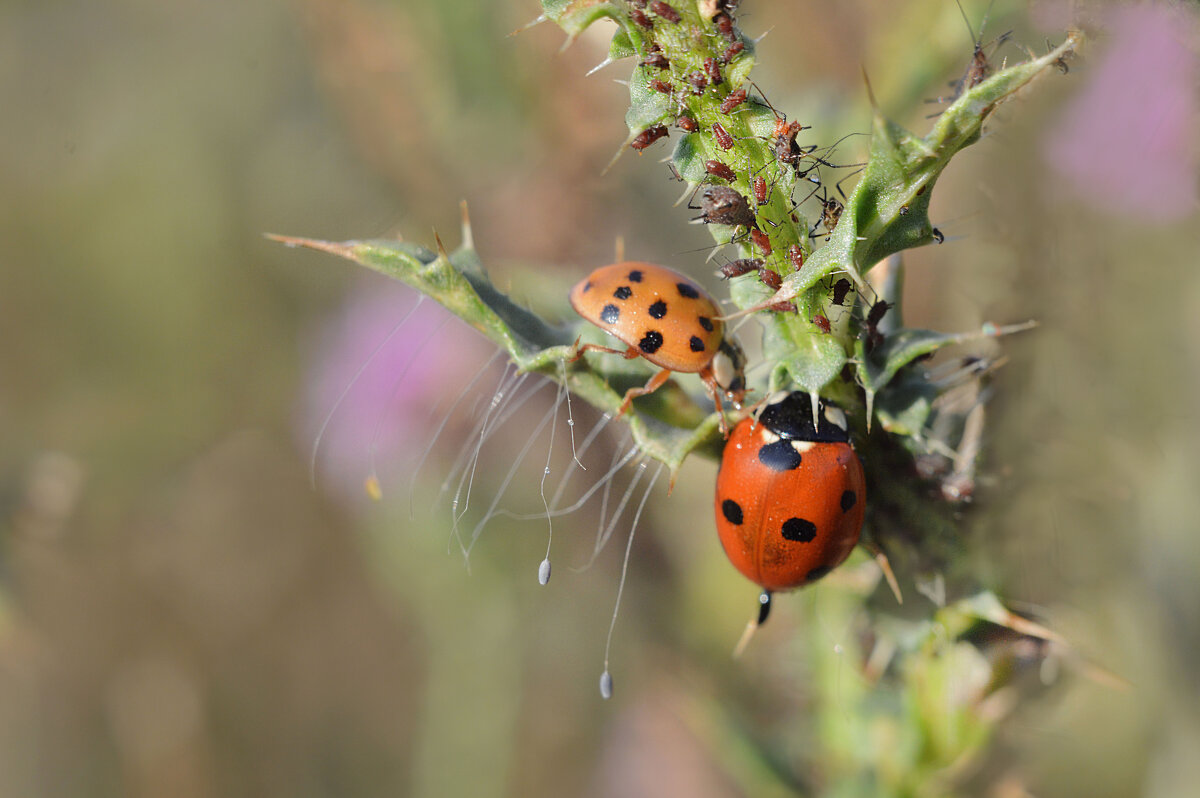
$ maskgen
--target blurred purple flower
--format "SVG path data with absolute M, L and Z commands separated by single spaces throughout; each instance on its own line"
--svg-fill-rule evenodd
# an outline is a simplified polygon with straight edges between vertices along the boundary
M 373 280 L 349 296 L 339 316 L 319 332 L 307 373 L 305 393 L 298 421 L 298 434 L 303 450 L 310 450 L 321 434 L 317 459 L 319 484 L 330 487 L 334 493 L 351 498 L 365 497 L 364 484 L 375 464 L 382 478 L 415 465 L 437 426 L 429 420 L 436 407 L 453 396 L 495 350 L 485 340 L 430 299 L 418 302 L 418 294 L 406 288 Z
M 1195 32 L 1195 17 L 1188 12 L 1155 3 L 1109 10 L 1105 25 L 1110 37 L 1107 50 L 1095 64 L 1086 86 L 1072 102 L 1047 137 L 1044 154 L 1063 182 L 1101 209 L 1133 220 L 1168 222 L 1193 213 L 1197 200 L 1197 167 L 1196 160 L 1197 110 L 1196 92 L 1200 61 L 1184 42 Z

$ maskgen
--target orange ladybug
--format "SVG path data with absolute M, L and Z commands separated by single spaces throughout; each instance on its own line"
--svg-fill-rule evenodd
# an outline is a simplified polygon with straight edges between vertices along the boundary
M 673 372 L 698 373 L 720 414 L 722 393 L 738 408 L 745 395 L 744 355 L 736 344 L 724 337 L 724 326 L 714 299 L 688 277 L 663 266 L 633 261 L 601 267 L 575 286 L 569 294 L 570 305 L 583 317 L 629 346 L 625 351 L 588 343 L 577 348 L 576 359 L 588 350 L 622 354 L 627 358 L 641 357 L 662 368 L 642 387 L 628 389 L 619 412 L 624 414 L 635 397 L 651 393 L 663 385 Z M 722 413 L 721 428 L 728 435 L 728 428 Z
M 843 411 L 830 403 L 820 402 L 816 427 L 808 394 L 794 391 L 765 405 L 757 420 L 750 416 L 737 424 L 726 444 L 716 482 L 715 515 L 720 540 L 729 559 L 741 573 L 764 589 L 759 622 L 765 620 L 771 592 L 797 588 L 821 578 L 846 559 L 858 542 L 865 512 L 865 475 L 860 461 L 850 443 Z

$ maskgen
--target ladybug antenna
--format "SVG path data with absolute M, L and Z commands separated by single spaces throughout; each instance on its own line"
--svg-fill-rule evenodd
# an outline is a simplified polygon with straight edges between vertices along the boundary
M 599 685 L 602 698 L 606 700 L 611 698 L 613 690 L 613 682 L 609 667 L 611 644 L 627 574 L 631 551 L 638 522 L 650 493 L 662 472 L 661 464 L 651 479 L 643 495 L 633 519 L 624 555 L 616 600 L 606 642 L 604 660 L 604 666 Z M 645 469 L 645 463 L 641 463 L 640 468 Z
M 769 616 L 772 603 L 772 592 L 765 590 L 759 595 L 759 607 L 756 616 L 749 621 L 733 652 L 733 658 L 739 658 L 744 652 L 757 629 L 765 623 Z

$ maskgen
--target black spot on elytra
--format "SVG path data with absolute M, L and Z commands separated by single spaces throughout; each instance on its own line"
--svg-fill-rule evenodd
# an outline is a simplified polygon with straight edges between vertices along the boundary
M 857 500 L 856 492 L 847 489 L 842 495 L 840 501 L 840 505 L 843 511 L 848 511 L 854 506 Z
M 666 303 L 661 300 L 658 300 L 649 307 L 648 311 L 651 317 L 657 319 L 661 319 L 666 315 L 667 309 Z
M 699 292 L 695 287 L 687 283 L 681 283 L 683 282 L 677 284 L 677 288 L 680 295 L 686 298 L 695 299 L 699 297 Z
M 789 541 L 805 543 L 810 542 L 815 538 L 817 530 L 813 523 L 804 519 L 793 517 L 785 521 L 782 526 L 782 536 Z
M 726 520 L 735 525 L 741 525 L 743 522 L 743 512 L 741 506 L 731 499 L 727 499 L 722 502 L 722 512 Z
M 822 565 L 814 568 L 809 571 L 806 576 L 805 581 L 810 582 L 816 581 L 822 578 L 832 570 L 829 566 Z
M 602 310 L 600 316 L 601 320 L 608 324 L 616 324 L 620 316 L 620 311 L 618 307 L 612 304 L 606 304 Z
M 781 472 L 797 469 L 801 464 L 802 460 L 800 453 L 795 450 L 790 441 L 780 440 L 763 446 L 758 451 L 758 457 L 761 463 L 774 471 Z
M 632 282 L 638 283 L 642 282 L 643 277 L 643 273 L 639 270 L 634 270 L 628 273 L 628 279 Z
M 707 317 L 700 316 L 698 320 L 700 325 L 705 331 L 712 332 L 714 328 L 712 320 Z
M 705 347 L 703 340 L 696 336 L 692 336 L 690 339 L 689 344 L 691 351 L 696 352 L 700 352 L 704 351 Z
M 625 300 L 632 296 L 631 288 L 627 286 L 620 286 L 615 291 L 613 296 L 618 299 Z
M 659 331 L 651 330 L 646 332 L 638 345 L 640 350 L 647 354 L 653 354 L 662 346 L 664 341 L 663 336 Z

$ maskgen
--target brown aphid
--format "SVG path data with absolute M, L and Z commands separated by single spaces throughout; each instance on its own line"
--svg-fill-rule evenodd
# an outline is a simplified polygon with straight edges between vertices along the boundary
M 724 128 L 720 123 L 714 123 L 712 127 L 714 138 L 719 147 L 723 150 L 728 150 L 734 146 L 734 138 Z
M 793 166 L 799 173 L 799 164 L 803 158 L 812 153 L 815 147 L 806 149 L 799 146 L 796 141 L 797 133 L 810 128 L 794 121 L 789 123 L 783 118 L 777 118 L 776 126 L 771 138 L 771 145 L 777 159 L 782 163 Z
M 672 90 L 671 86 L 667 83 L 658 79 L 652 79 L 648 81 L 648 85 L 654 90 L 666 94 L 670 94 Z
M 659 17 L 673 24 L 680 22 L 681 16 L 677 10 L 662 0 L 656 0 L 648 5 L 650 10 Z
M 752 191 L 756 201 L 759 206 L 766 204 L 769 200 L 769 189 L 766 180 L 761 176 L 755 176 L 752 182 Z
M 805 261 L 804 253 L 799 244 L 793 244 L 789 247 L 788 254 L 789 260 L 797 271 L 801 269 Z
M 832 297 L 831 301 L 836 305 L 842 306 L 852 286 L 849 280 L 845 278 L 841 278 L 834 284 L 832 292 Z
M 677 126 L 687 132 L 692 133 L 698 131 L 699 127 L 698 123 L 691 117 L 686 115 L 682 115 L 677 118 L 676 123 Z
M 639 151 L 644 150 L 659 139 L 668 135 L 668 130 L 665 125 L 659 124 L 655 124 L 645 129 L 634 138 L 630 145 L 635 150 Z
M 756 228 L 752 228 L 749 234 L 752 241 L 762 252 L 765 257 L 771 256 L 773 250 L 768 235 Z
M 692 220 L 710 224 L 719 224 L 733 227 L 740 226 L 754 226 L 756 218 L 745 198 L 736 190 L 727 186 L 706 186 L 700 193 L 700 206 L 688 205 L 690 209 L 702 210 L 702 214 Z
M 723 82 L 723 77 L 717 59 L 709 57 L 704 60 L 704 69 L 708 77 L 710 84 L 715 86 Z
M 764 264 L 763 260 L 754 258 L 745 258 L 732 261 L 721 266 L 719 272 L 721 276 L 727 279 L 744 275 L 762 269 Z
M 723 99 L 719 107 L 721 113 L 728 115 L 746 100 L 747 96 L 747 92 L 745 88 L 739 88 L 728 95 Z
M 641 60 L 640 64 L 645 67 L 654 67 L 660 69 L 665 69 L 669 68 L 669 61 L 661 51 L 656 51 L 649 54 Z
M 736 36 L 732 19 L 726 12 L 720 12 L 713 19 L 714 24 L 718 32 L 722 36 L 728 41 L 733 42 L 736 40 Z
M 636 8 L 630 10 L 630 18 L 639 26 L 644 29 L 649 30 L 653 29 L 653 22 L 644 12 Z
M 865 348 L 868 353 L 883 343 L 883 336 L 878 329 L 879 324 L 892 305 L 885 301 L 881 300 L 876 302 L 870 307 L 865 321 L 866 335 Z
M 829 319 L 825 316 L 821 314 L 816 314 L 810 318 L 810 322 L 819 328 L 822 332 L 827 334 L 831 332 L 831 324 Z
M 778 291 L 782 284 L 782 277 L 776 272 L 768 268 L 764 267 L 759 270 L 759 277 L 761 282 L 773 291 Z
M 733 182 L 736 177 L 736 173 L 727 165 L 719 161 L 710 159 L 705 161 L 705 168 L 707 173 L 712 176 L 720 178 L 729 182 Z
M 722 55 L 722 59 L 725 64 L 731 63 L 733 59 L 745 49 L 745 44 L 740 41 L 736 41 L 728 46 Z
M 831 233 L 836 227 L 844 210 L 844 205 L 836 199 L 823 196 L 818 199 L 822 206 L 822 214 L 820 219 L 810 232 L 810 236 L 816 233 L 817 228 L 823 225 L 827 233 Z
M 691 73 L 686 76 L 685 80 L 693 86 L 694 93 L 700 95 L 708 85 L 708 78 L 703 72 L 697 71 Z

